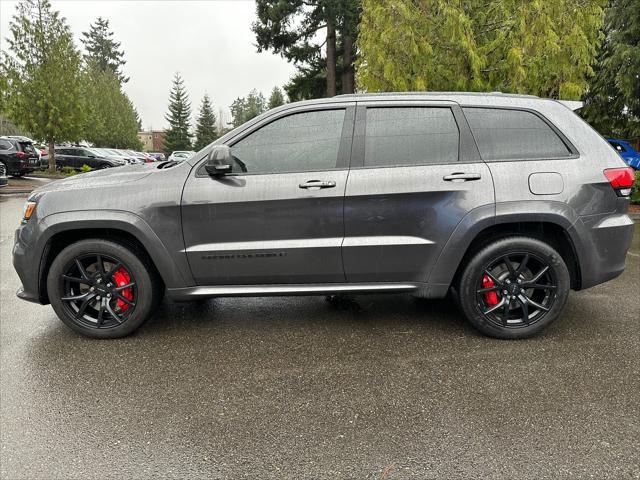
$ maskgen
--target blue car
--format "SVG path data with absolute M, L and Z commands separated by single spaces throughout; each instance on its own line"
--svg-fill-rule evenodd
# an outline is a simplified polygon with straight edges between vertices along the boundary
M 607 140 L 629 166 L 636 170 L 640 170 L 640 154 L 632 147 L 630 143 L 624 140 L 608 138 Z

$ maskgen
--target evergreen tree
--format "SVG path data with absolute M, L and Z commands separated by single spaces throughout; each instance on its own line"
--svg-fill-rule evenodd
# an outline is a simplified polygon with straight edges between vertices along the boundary
M 84 122 L 81 91 L 82 87 L 81 57 L 74 45 L 70 29 L 58 12 L 52 9 L 49 0 L 23 0 L 17 7 L 17 12 L 10 25 L 10 35 L 7 39 L 12 56 L 5 58 L 7 81 L 10 86 L 7 93 L 6 106 L 11 118 L 34 137 L 46 140 L 49 146 L 49 169 L 55 171 L 55 142 L 80 139 Z
M 603 134 L 620 138 L 629 138 L 640 137 L 640 3 L 636 0 L 613 0 L 606 11 L 605 22 L 605 38 L 595 65 L 595 74 L 590 82 L 589 89 L 585 97 L 585 106 L 579 113 Z
M 270 49 L 296 64 L 298 72 L 286 88 L 290 98 L 306 98 L 318 96 L 334 96 L 337 92 L 354 93 L 354 83 L 353 66 L 356 51 L 354 47 L 357 35 L 361 0 L 293 0 L 285 2 L 281 0 L 257 0 L 256 5 L 257 21 L 253 24 L 252 29 L 256 35 L 258 51 Z M 327 55 L 322 56 L 320 52 L 324 44 Z
M 274 87 L 270 95 L 267 106 L 267 109 L 271 109 L 285 104 L 284 96 L 281 89 L 277 87 Z
M 359 87 L 371 91 L 442 90 L 459 90 L 476 91 L 497 90 L 516 93 L 527 93 L 556 98 L 579 99 L 587 86 L 586 80 L 597 51 L 606 0 L 552 0 L 524 2 L 517 0 L 451 2 L 446 0 L 399 0 L 392 2 L 380 2 L 376 0 L 363 0 L 363 10 L 358 42 L 360 55 L 357 65 Z
M 108 147 L 140 149 L 141 145 L 137 135 L 139 129 L 136 111 L 127 95 L 123 92 L 118 78 L 112 70 L 102 70 L 96 62 L 87 63 L 84 74 L 83 90 L 84 106 L 86 118 L 84 138 L 99 147 Z
M 169 102 L 168 113 L 165 117 L 169 124 L 169 128 L 165 133 L 164 145 L 165 151 L 169 153 L 179 150 L 192 150 L 190 127 L 191 108 L 187 93 L 184 86 L 184 82 L 178 72 L 174 77 Z
M 90 31 L 82 33 L 83 37 L 82 41 L 87 52 L 85 58 L 90 62 L 95 62 L 103 71 L 110 70 L 115 74 L 121 83 L 125 83 L 130 79 L 122 74 L 121 68 L 126 63 L 123 58 L 125 53 L 119 50 L 121 43 L 113 40 L 113 33 L 109 29 L 109 20 L 98 17 L 94 24 L 90 25 Z
M 261 93 L 254 89 L 246 97 L 240 97 L 235 100 L 230 107 L 233 120 L 232 121 L 232 126 L 237 127 L 252 119 L 266 111 L 266 101 L 264 97 Z
M 196 125 L 196 138 L 194 148 L 197 151 L 203 148 L 212 142 L 218 137 L 217 126 L 216 127 L 217 120 L 209 96 L 205 94 L 202 101 Z

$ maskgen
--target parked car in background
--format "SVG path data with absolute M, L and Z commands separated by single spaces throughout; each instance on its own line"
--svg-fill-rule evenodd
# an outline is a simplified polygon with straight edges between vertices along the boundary
M 155 158 L 156 161 L 165 161 L 166 159 L 166 155 L 165 157 L 164 153 L 158 152 L 148 152 L 148 154 L 154 158 Z
M 109 155 L 113 157 L 117 158 L 123 161 L 127 164 L 136 164 L 140 163 L 136 158 L 128 154 L 123 151 L 118 149 L 106 148 L 99 149 L 104 152 L 105 155 Z
M 141 163 L 150 163 L 154 161 L 153 158 L 142 152 L 138 152 L 130 150 L 125 150 L 126 153 L 130 155 Z
M 242 125 L 182 162 L 164 162 L 153 167 L 116 169 L 64 180 L 41 187 L 28 196 L 23 219 L 15 235 L 13 263 L 23 284 L 18 297 L 51 306 L 64 323 L 76 331 L 92 337 L 113 338 L 130 334 L 149 317 L 164 295 L 179 301 L 225 296 L 305 295 L 409 292 L 420 298 L 444 298 L 451 289 L 464 315 L 475 328 L 487 335 L 508 339 L 526 338 L 542 331 L 561 315 L 571 289 L 583 290 L 621 275 L 635 227 L 628 215 L 633 172 L 607 142 L 562 102 L 530 96 L 495 94 L 353 94 L 289 104 Z
M 636 170 L 640 170 L 640 153 L 637 152 L 628 141 L 619 139 L 608 138 L 607 140 L 611 145 L 618 153 L 628 165 Z
M 8 179 L 6 173 L 6 168 L 4 164 L 0 162 L 0 187 L 3 187 L 8 185 Z
M 193 151 L 174 151 L 169 157 L 168 161 L 183 161 L 191 157 L 191 156 L 197 152 Z
M 0 160 L 5 166 L 7 170 L 7 175 L 19 177 L 33 172 L 38 167 L 39 161 L 39 157 L 30 139 L 22 140 L 17 138 L 7 137 L 0 137 Z
M 86 147 L 56 147 L 55 156 L 57 168 L 69 167 L 77 170 L 81 170 L 85 164 L 92 169 L 101 169 L 115 167 L 125 165 L 124 161 L 112 156 L 107 156 L 103 154 L 99 150 Z

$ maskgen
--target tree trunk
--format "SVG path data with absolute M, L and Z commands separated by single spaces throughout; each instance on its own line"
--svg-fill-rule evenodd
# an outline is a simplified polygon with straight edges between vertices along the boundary
M 56 171 L 55 152 L 55 143 L 53 139 L 48 139 L 48 169 L 50 173 L 55 173 Z
M 344 34 L 343 39 L 344 52 L 343 53 L 343 62 L 342 85 L 342 94 L 350 94 L 355 92 L 354 66 L 353 65 L 353 40 L 351 36 L 347 34 Z
M 335 26 L 330 18 L 327 22 L 327 40 L 326 44 L 327 46 L 326 70 L 327 92 L 327 97 L 332 97 L 336 95 L 336 37 Z

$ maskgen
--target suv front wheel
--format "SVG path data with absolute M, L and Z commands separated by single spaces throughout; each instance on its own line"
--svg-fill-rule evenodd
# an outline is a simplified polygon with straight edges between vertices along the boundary
M 570 276 L 566 265 L 560 254 L 547 244 L 537 239 L 526 237 L 507 237 L 499 240 L 483 248 L 472 257 L 461 275 L 458 290 L 460 308 L 472 325 L 486 335 L 504 339 L 519 339 L 533 336 L 545 328 L 559 316 L 567 299 L 570 288 Z
M 141 252 L 135 252 L 133 247 L 110 241 L 97 239 L 81 240 L 63 249 L 53 261 L 47 279 L 47 286 L 50 303 L 61 320 L 72 329 L 84 335 L 99 338 L 116 338 L 126 336 L 135 330 L 148 318 L 159 299 L 160 287 L 152 269 Z

